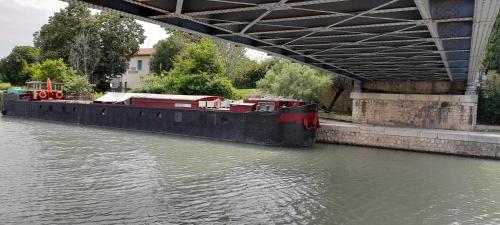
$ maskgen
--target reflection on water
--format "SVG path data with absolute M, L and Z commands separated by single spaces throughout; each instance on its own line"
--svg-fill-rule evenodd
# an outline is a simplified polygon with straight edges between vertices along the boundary
M 500 224 L 500 161 L 476 159 L 347 146 L 316 144 L 312 149 L 288 149 L 211 141 L 180 137 L 30 121 L 2 117 L 0 122 L 0 221 L 4 224 L 153 224 L 178 223 L 259 224 Z

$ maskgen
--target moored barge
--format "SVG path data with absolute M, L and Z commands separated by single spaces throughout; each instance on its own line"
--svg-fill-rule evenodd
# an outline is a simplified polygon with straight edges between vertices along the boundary
M 316 130 L 319 126 L 317 114 L 317 106 L 299 101 L 282 99 L 249 99 L 241 101 L 230 101 L 220 97 L 212 96 L 170 95 L 133 93 L 109 93 L 93 102 L 88 102 L 35 98 L 39 94 L 30 92 L 26 94 L 14 93 L 4 93 L 2 100 L 2 115 L 9 116 L 86 125 L 155 132 L 255 144 L 278 146 L 305 147 L 310 146 L 314 143 Z

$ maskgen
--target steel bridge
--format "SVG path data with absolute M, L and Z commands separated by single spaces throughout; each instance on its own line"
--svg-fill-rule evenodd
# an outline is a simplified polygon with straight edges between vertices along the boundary
M 477 79 L 480 64 L 485 52 L 485 48 L 500 6 L 500 0 L 66 0 L 102 10 L 166 26 L 173 26 L 181 30 L 226 40 L 245 46 L 290 59 L 322 70 L 336 73 L 358 81 L 415 81 L 426 80 L 467 81 L 471 83 Z

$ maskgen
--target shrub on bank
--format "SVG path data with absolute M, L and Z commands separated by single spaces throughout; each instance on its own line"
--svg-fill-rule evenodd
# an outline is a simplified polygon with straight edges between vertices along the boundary
M 0 83 L 0 91 L 6 90 L 10 88 L 11 86 L 11 84 L 9 83 Z

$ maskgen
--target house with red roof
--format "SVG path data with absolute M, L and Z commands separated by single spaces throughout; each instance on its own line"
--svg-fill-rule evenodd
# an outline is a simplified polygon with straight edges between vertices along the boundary
M 130 59 L 129 63 L 129 67 L 125 73 L 118 77 L 113 79 L 111 83 L 111 88 L 116 91 L 123 91 L 128 89 L 132 89 L 140 85 L 141 79 L 149 74 L 150 72 L 149 64 L 152 56 L 156 50 L 153 48 L 140 48 L 138 52 Z

